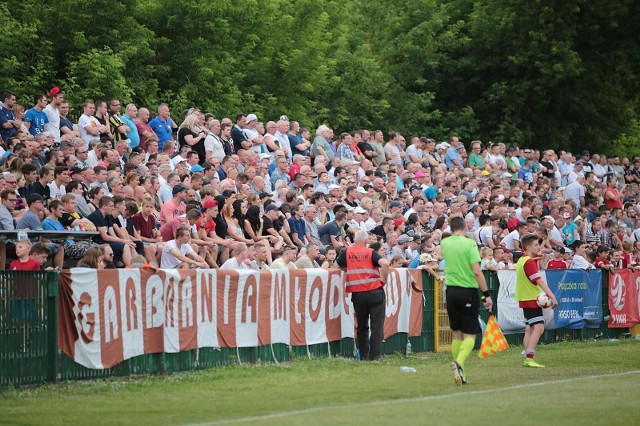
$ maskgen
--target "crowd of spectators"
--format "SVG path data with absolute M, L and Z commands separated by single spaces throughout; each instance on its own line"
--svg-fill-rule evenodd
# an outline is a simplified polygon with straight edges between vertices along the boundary
M 461 140 L 454 136 L 442 143 L 425 136 L 362 129 L 337 134 L 325 124 L 310 130 L 284 116 L 262 123 L 256 115 L 240 113 L 231 118 L 217 118 L 192 107 L 175 118 L 167 104 L 159 105 L 153 115 L 147 108 L 121 104 L 118 99 L 85 101 L 80 118 L 71 121 L 64 92 L 55 86 L 47 95 L 34 95 L 33 106 L 18 104 L 15 93 L 5 92 L 0 110 L 0 198 L 0 229 L 97 231 L 92 241 L 46 241 L 33 244 L 4 237 L 0 243 L 0 268 L 11 262 L 11 269 L 36 269 L 47 262 L 53 267 L 80 266 L 94 268 L 135 267 L 265 269 L 335 267 L 335 258 L 352 242 L 355 231 L 366 230 L 370 236 L 368 244 L 398 267 L 424 267 L 433 271 L 441 259 L 438 243 L 449 234 L 448 219 L 457 216 L 466 220 L 468 236 L 480 245 L 484 269 L 512 268 L 520 253 L 520 236 L 537 232 L 542 243 L 541 266 L 550 268 L 633 267 L 640 261 L 640 224 L 638 220 L 638 185 L 640 181 L 640 159 L 567 152 Z

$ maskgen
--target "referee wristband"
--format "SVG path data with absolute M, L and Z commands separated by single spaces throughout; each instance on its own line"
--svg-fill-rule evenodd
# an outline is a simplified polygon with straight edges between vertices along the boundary
M 482 299 L 483 301 L 486 297 L 490 297 L 490 293 L 487 289 L 487 291 L 483 291 L 482 294 L 481 300 Z

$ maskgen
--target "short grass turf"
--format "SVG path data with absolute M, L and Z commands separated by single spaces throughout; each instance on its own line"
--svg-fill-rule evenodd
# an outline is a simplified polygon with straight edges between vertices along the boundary
M 24 389 L 8 389 L 0 392 L 0 423 L 13 425 L 102 424 L 168 425 L 217 424 L 393 425 L 400 424 L 494 425 L 499 424 L 537 425 L 545 424 L 622 425 L 639 424 L 640 413 L 640 341 L 630 339 L 621 341 L 599 341 L 565 342 L 539 347 L 535 359 L 546 365 L 545 369 L 523 368 L 522 347 L 514 346 L 503 352 L 482 360 L 476 360 L 474 351 L 465 366 L 470 385 L 459 387 L 454 386 L 449 354 L 419 353 L 409 358 L 389 356 L 376 363 L 362 362 L 341 358 L 300 359 L 281 364 L 230 366 L 195 372 L 151 377 L 77 382 Z M 400 366 L 413 366 L 417 373 L 403 373 Z

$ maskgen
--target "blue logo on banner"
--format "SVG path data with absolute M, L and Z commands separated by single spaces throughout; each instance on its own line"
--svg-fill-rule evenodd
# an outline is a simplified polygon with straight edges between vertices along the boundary
M 602 270 L 547 270 L 546 275 L 549 287 L 558 301 L 558 307 L 554 313 L 555 328 L 581 329 L 585 327 L 597 329 L 602 321 Z

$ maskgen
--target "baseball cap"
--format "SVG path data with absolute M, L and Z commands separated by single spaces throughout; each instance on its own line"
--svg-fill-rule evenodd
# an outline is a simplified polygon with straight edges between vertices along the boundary
M 366 210 L 359 206 L 354 209 L 354 213 L 358 214 L 362 214 L 366 213 Z
M 400 207 L 402 206 L 402 203 L 399 201 L 395 200 L 390 203 L 389 208 Z
M 271 157 L 271 155 L 267 153 L 261 153 L 259 156 L 260 159 L 270 159 Z
M 404 219 L 400 218 L 393 220 L 394 228 L 398 228 L 400 225 L 404 223 Z
M 217 203 L 215 200 L 211 199 L 208 199 L 204 201 L 203 206 L 204 209 L 208 209 L 210 208 L 217 207 Z
M 329 184 L 328 190 L 330 191 L 336 189 L 341 189 L 341 187 L 340 186 L 335 184 L 331 184 L 330 186 Z
M 482 176 L 488 176 L 492 173 L 491 172 L 487 170 L 483 170 L 481 173 Z
M 570 218 L 571 218 L 571 214 L 566 212 L 564 213 L 563 214 L 563 218 L 567 219 Z
M 44 197 L 41 195 L 37 193 L 32 193 L 27 199 L 27 203 L 29 206 L 34 203 L 40 201 L 44 201 Z
M 84 170 L 83 168 L 77 167 L 72 167 L 71 170 L 72 174 L 78 174 L 83 172 Z
M 271 194 L 270 194 L 266 192 L 263 192 L 259 193 L 259 198 L 261 199 L 271 197 Z
M 400 244 L 407 243 L 413 241 L 413 237 L 411 237 L 405 234 L 403 234 L 399 237 L 398 242 Z
M 174 186 L 172 190 L 172 195 L 174 196 L 181 192 L 183 192 L 187 190 L 187 189 L 184 185 L 178 184 Z
M 360 187 L 357 188 L 357 193 L 363 194 L 367 194 L 367 192 L 364 188 L 360 186 Z
M 254 114 L 248 114 L 246 118 L 248 123 L 252 121 L 257 121 L 257 116 Z
M 278 209 L 275 204 L 270 204 L 264 208 L 265 212 L 269 212 L 271 211 L 278 210 Z
M 51 98 L 55 96 L 60 93 L 63 93 L 64 95 L 64 91 L 57 87 L 53 87 L 49 92 L 49 97 Z
M 419 185 L 412 185 L 410 188 L 410 192 L 412 192 L 412 191 L 417 189 L 418 190 L 422 190 L 422 187 Z
M 445 147 L 441 144 L 437 144 L 435 147 L 436 150 L 443 149 L 445 149 Z
M 201 172 L 205 170 L 202 166 L 198 165 L 195 165 L 191 167 L 191 171 L 192 173 Z
M 420 171 L 417 171 L 415 174 L 415 178 L 421 178 L 425 177 L 425 176 L 424 172 Z

